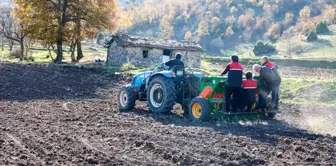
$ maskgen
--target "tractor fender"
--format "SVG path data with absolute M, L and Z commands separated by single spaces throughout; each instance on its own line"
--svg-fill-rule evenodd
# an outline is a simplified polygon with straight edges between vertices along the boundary
M 151 73 L 153 72 L 148 71 L 146 72 L 139 73 L 134 76 L 133 75 L 132 82 L 131 86 L 135 88 L 139 88 L 145 84 L 145 81 L 147 77 L 151 76 Z
M 170 71 L 162 71 L 157 73 L 156 73 L 150 76 L 150 78 L 146 80 L 146 88 L 149 84 L 149 83 L 154 77 L 161 76 L 168 78 L 174 78 L 176 77 L 174 73 Z

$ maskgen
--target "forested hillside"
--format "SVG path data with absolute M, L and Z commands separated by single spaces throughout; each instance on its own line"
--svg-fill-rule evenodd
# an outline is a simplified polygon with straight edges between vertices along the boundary
M 335 23 L 335 2 L 332 0 L 119 0 L 120 5 L 126 10 L 130 19 L 134 21 L 132 26 L 126 30 L 131 34 L 145 36 L 158 36 L 171 39 L 180 39 L 192 40 L 200 42 L 209 54 L 226 54 L 227 50 L 231 50 L 241 43 L 254 43 L 259 40 L 275 42 L 281 38 L 297 36 L 314 31 L 318 22 L 325 21 L 330 25 Z

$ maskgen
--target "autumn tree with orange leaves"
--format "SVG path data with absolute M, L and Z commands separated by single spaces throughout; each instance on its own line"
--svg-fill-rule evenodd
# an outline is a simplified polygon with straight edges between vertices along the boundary
M 77 46 L 77 57 L 72 56 L 72 60 L 80 60 L 83 56 L 81 45 L 81 41 L 86 37 L 94 37 L 99 30 L 103 29 L 112 30 L 116 29 L 115 22 L 117 18 L 116 14 L 117 6 L 115 0 L 14 0 L 15 4 L 15 16 L 17 20 L 22 26 L 22 31 L 26 33 L 31 38 L 39 41 L 46 46 L 51 46 L 55 49 L 57 56 L 54 62 L 57 63 L 61 63 L 63 58 L 63 48 L 64 44 L 70 45 L 74 50 Z

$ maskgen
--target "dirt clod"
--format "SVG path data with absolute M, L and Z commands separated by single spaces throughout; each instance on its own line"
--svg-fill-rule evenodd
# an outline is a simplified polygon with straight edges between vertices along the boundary
M 87 160 L 89 164 L 96 165 L 100 163 L 96 160 L 97 159 L 92 158 L 88 158 L 88 160 Z
M 276 155 L 278 158 L 283 158 L 283 153 L 281 152 L 277 152 Z
M 296 146 L 294 150 L 297 152 L 305 152 L 305 149 L 301 146 L 297 146 L 297 148 Z

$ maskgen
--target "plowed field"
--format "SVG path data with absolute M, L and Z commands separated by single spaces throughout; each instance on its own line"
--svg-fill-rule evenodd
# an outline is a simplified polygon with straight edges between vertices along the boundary
M 0 165 L 332 165 L 336 163 L 336 137 L 327 134 L 334 130 L 333 126 L 325 126 L 331 130 L 323 131 L 324 135 L 318 134 L 312 130 L 314 126 L 314 117 L 324 117 L 320 114 L 324 109 L 328 113 L 323 119 L 327 121 L 335 120 L 334 107 L 327 108 L 316 105 L 282 105 L 281 109 L 282 113 L 273 120 L 260 123 L 251 123 L 241 124 L 229 123 L 219 124 L 215 122 L 203 123 L 194 123 L 176 114 L 164 115 L 155 115 L 148 113 L 146 103 L 138 103 L 135 111 L 123 113 L 118 112 L 117 97 L 118 91 L 121 86 L 127 84 L 127 78 L 104 73 L 103 70 L 72 67 L 29 65 L 7 64 L 0 64 Z

